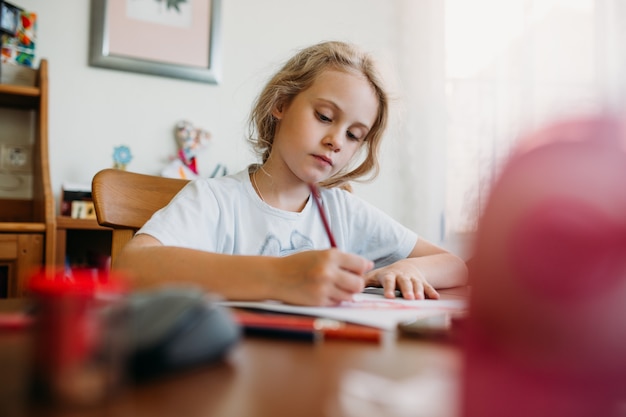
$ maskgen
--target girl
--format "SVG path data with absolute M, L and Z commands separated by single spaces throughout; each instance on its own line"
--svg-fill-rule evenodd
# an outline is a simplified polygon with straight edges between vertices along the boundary
M 227 177 L 195 180 L 185 187 L 171 202 L 152 217 L 121 252 L 114 267 L 126 270 L 138 286 L 149 286 L 173 280 L 191 282 L 228 299 L 248 300 L 272 299 L 294 304 L 327 306 L 349 300 L 366 286 L 382 286 L 386 297 L 392 297 L 398 288 L 406 299 L 438 298 L 437 288 L 463 285 L 468 271 L 461 259 L 426 241 L 385 214 L 347 191 L 348 182 L 378 171 L 378 150 L 388 118 L 388 99 L 371 58 L 351 45 L 339 42 L 325 42 L 301 50 L 269 81 L 258 98 L 250 116 L 250 140 L 261 157 L 261 164 Z M 321 184 L 321 200 L 338 247 L 329 249 L 329 240 L 308 184 Z

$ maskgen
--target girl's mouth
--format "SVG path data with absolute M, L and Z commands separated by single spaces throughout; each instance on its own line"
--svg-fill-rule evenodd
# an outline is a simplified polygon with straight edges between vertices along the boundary
M 327 156 L 319 155 L 313 155 L 315 158 L 332 167 L 333 165 L 333 164 L 331 159 L 326 157 Z

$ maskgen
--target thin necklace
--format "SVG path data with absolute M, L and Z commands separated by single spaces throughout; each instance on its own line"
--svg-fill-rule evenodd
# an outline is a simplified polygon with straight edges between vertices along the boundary
M 264 198 L 257 184 L 256 179 L 256 173 L 259 171 L 254 171 L 252 175 L 252 179 L 254 187 L 257 193 L 263 202 L 265 202 Z

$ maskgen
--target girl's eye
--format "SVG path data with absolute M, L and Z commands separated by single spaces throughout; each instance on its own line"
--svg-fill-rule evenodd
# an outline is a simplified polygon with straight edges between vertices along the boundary
M 362 138 L 356 135 L 350 131 L 348 130 L 346 133 L 347 137 L 351 140 L 356 141 L 360 141 L 361 139 Z
M 332 122 L 332 119 L 319 112 L 316 112 L 317 114 L 318 119 L 324 122 Z

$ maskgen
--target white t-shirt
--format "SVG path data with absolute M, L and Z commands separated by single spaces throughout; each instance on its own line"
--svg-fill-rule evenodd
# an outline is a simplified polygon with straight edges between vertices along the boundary
M 313 199 L 309 199 L 304 209 L 298 213 L 280 210 L 268 205 L 260 199 L 252 186 L 247 169 L 238 173 L 224 177 L 194 180 L 184 187 L 167 206 L 158 211 L 137 233 L 150 234 L 164 245 L 182 247 L 226 254 L 283 256 L 306 250 L 330 248 L 330 244 L 319 213 Z M 337 188 L 321 189 L 323 206 L 338 248 L 344 251 L 360 255 L 375 262 L 377 268 L 408 257 L 417 241 L 418 235 L 380 210 L 351 193 Z

